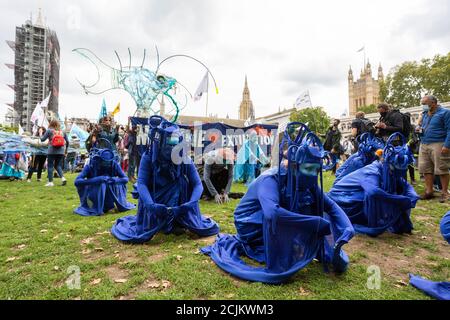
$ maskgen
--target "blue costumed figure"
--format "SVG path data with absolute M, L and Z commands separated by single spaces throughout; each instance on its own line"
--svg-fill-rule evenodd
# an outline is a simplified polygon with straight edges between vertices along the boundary
M 430 296 L 440 300 L 450 300 L 450 282 L 435 282 L 428 280 L 422 278 L 418 276 L 410 274 L 410 284 Z M 443 218 L 440 224 L 441 233 L 445 240 L 450 244 L 450 210 Z
M 126 196 L 128 179 L 121 168 L 117 160 L 117 156 L 112 148 L 104 149 L 98 149 L 97 144 L 90 150 L 89 159 L 89 164 L 86 165 L 75 181 L 75 185 L 79 194 L 81 205 L 73 211 L 75 213 L 84 216 L 97 216 L 102 215 L 107 212 L 116 207 L 119 212 L 127 211 L 135 208 L 134 204 L 128 202 Z
M 24 152 L 8 151 L 4 151 L 5 158 L 0 170 L 0 177 L 7 178 L 11 180 L 18 179 L 22 180 L 25 175 L 25 171 L 27 161 L 26 160 L 26 156 Z
M 384 158 L 380 161 L 376 161 L 346 176 L 333 186 L 328 195 L 346 212 L 357 232 L 376 237 L 386 231 L 400 234 L 412 232 L 413 227 L 410 217 L 411 208 L 414 208 L 419 198 L 414 189 L 406 180 L 406 172 L 410 164 L 414 162 L 414 158 L 407 145 L 403 136 L 399 133 L 395 133 L 388 140 L 383 152 Z M 392 143 L 399 136 L 403 142 L 395 148 Z
M 234 181 L 246 183 L 247 185 L 254 181 L 257 176 L 258 176 L 262 166 L 268 164 L 269 160 L 264 153 L 264 152 L 258 143 L 258 136 L 255 130 L 250 132 L 248 140 L 246 140 L 238 152 L 237 155 L 236 163 L 234 167 Z
M 201 180 L 192 161 L 187 154 L 183 154 L 183 148 L 176 148 L 182 141 L 182 136 L 178 126 L 159 116 L 152 116 L 149 120 L 150 127 L 149 138 L 150 144 L 142 157 L 136 189 L 133 195 L 139 199 L 137 216 L 128 216 L 117 220 L 111 231 L 116 238 L 124 242 L 141 243 L 149 241 L 157 232 L 161 231 L 167 234 L 176 233 L 184 228 L 200 236 L 205 237 L 218 234 L 220 228 L 214 221 L 201 215 L 199 207 L 199 201 L 203 191 Z M 172 154 L 179 160 L 179 164 L 172 162 Z
M 232 275 L 246 280 L 276 284 L 283 283 L 316 258 L 323 263 L 326 268 L 331 264 L 336 272 L 345 272 L 349 262 L 347 254 L 340 248 L 354 236 L 354 230 L 347 216 L 333 201 L 323 194 L 322 164 L 324 153 L 322 142 L 303 124 L 291 122 L 286 130 L 283 141 L 280 146 L 280 157 L 279 166 L 265 172 L 252 183 L 234 213 L 237 235 L 219 235 L 213 245 L 202 249 L 203 253 L 209 255 L 219 267 Z M 289 135 L 290 127 L 298 124 L 302 128 L 293 142 Z M 261 266 L 253 266 L 244 262 L 240 257 L 247 257 L 261 264 Z M 318 182 L 320 174 L 320 187 Z
M 374 137 L 372 133 L 364 133 L 357 138 L 358 143 L 359 147 L 358 152 L 354 154 L 341 166 L 339 168 L 336 172 L 336 178 L 334 184 L 338 182 L 343 178 L 353 172 L 366 166 L 370 164 L 377 159 L 381 155 L 381 151 L 384 147 L 384 143 L 382 139 Z

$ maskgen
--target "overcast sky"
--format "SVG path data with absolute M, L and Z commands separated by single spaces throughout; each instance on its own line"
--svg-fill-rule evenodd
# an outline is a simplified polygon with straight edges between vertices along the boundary
M 144 47 L 148 52 L 145 67 L 154 71 L 156 64 L 155 44 L 159 49 L 161 58 L 174 54 L 188 54 L 200 59 L 208 66 L 216 78 L 219 89 L 218 96 L 211 88 L 209 96 L 209 111 L 225 117 L 237 118 L 246 74 L 257 117 L 277 112 L 279 108 L 290 107 L 302 92 L 309 90 L 314 106 L 323 106 L 331 116 L 340 116 L 348 107 L 348 92 L 347 77 L 349 64 L 358 76 L 363 63 L 363 54 L 355 52 L 364 45 L 375 76 L 380 61 L 386 73 L 398 63 L 448 53 L 450 49 L 450 0 L 395 0 L 364 1 L 360 0 L 333 1 L 227 0 L 176 0 L 80 1 L 21 0 L 9 1 L 1 0 L 0 39 L 15 40 L 15 26 L 23 24 L 32 11 L 34 21 L 40 6 L 48 27 L 57 32 L 61 48 L 60 93 L 60 110 L 61 116 L 97 118 L 103 96 L 111 110 L 119 100 L 123 108 L 119 118 L 122 123 L 135 109 L 134 102 L 126 92 L 120 91 L 109 92 L 102 96 L 84 94 L 76 79 L 89 83 L 95 80 L 96 71 L 87 61 L 72 52 L 73 48 L 88 48 L 112 66 L 119 67 L 113 50 L 118 50 L 124 64 L 128 64 L 128 47 L 132 50 L 133 65 L 141 65 Z M 199 65 L 181 58 L 164 65 L 161 71 L 179 80 L 193 93 L 206 71 Z M 4 66 L 0 75 L 0 117 L 6 111 L 4 104 L 14 100 L 13 91 L 5 85 L 14 83 L 13 71 Z M 205 115 L 205 101 L 195 103 L 191 101 L 182 113 L 190 115 Z M 0 58 L 3 63 L 14 63 L 14 54 L 4 41 L 0 46 Z

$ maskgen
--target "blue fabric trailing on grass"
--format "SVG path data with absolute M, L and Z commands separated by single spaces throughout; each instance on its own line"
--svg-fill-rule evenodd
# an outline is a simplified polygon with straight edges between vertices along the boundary
M 184 228 L 203 237 L 215 235 L 219 232 L 219 227 L 213 220 L 203 217 L 199 208 L 199 202 L 203 189 L 201 180 L 191 159 L 182 156 L 183 163 L 175 164 L 171 159 L 172 150 L 182 139 L 178 126 L 167 121 L 161 117 L 152 116 L 150 120 L 151 129 L 150 134 L 150 147 L 142 156 L 138 179 L 133 196 L 139 199 L 137 215 L 118 219 L 111 231 L 116 238 L 122 241 L 134 243 L 141 243 L 149 241 L 158 231 L 169 235 L 176 228 Z M 160 118 L 160 122 L 153 122 Z
M 410 284 L 421 291 L 430 296 L 439 300 L 450 300 L 450 282 L 435 282 L 421 278 L 422 277 L 414 275 L 409 273 L 410 279 Z
M 390 231 L 394 233 L 411 233 L 413 226 L 410 217 L 411 208 L 414 208 L 419 198 L 413 187 L 406 181 L 406 169 L 413 159 L 408 147 L 404 144 L 398 147 L 394 147 L 389 143 L 395 139 L 396 134 L 388 140 L 384 153 L 384 161 L 377 161 L 348 175 L 334 185 L 328 195 L 346 212 L 357 232 L 366 234 L 370 236 L 377 236 L 386 231 Z
M 440 226 L 441 233 L 445 240 L 450 244 L 450 211 L 446 213 L 446 214 L 441 221 Z
M 316 258 L 327 266 L 331 264 L 336 272 L 343 272 L 347 270 L 349 259 L 341 247 L 353 237 L 354 230 L 347 216 L 334 202 L 324 195 L 318 184 L 318 173 L 321 169 L 323 153 L 323 148 L 318 138 L 313 135 L 305 125 L 301 124 L 303 130 L 299 134 L 303 136 L 295 140 L 284 141 L 280 147 L 280 155 L 284 154 L 284 147 L 295 146 L 299 148 L 296 152 L 291 147 L 288 157 L 287 167 L 280 161 L 283 167 L 270 169 L 264 173 L 252 183 L 234 213 L 237 235 L 219 235 L 213 245 L 203 248 L 202 253 L 209 255 L 220 268 L 235 276 L 246 280 L 277 284 L 284 282 Z M 248 265 L 240 257 L 247 257 L 263 265 L 259 267 Z

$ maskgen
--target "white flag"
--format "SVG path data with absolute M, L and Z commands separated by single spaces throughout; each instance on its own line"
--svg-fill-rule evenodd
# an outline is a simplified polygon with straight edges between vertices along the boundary
M 311 99 L 310 98 L 309 91 L 304 91 L 297 99 L 295 105 L 297 108 L 308 107 L 312 107 Z
M 41 119 L 41 118 L 44 113 L 40 103 L 37 103 L 37 104 L 30 118 L 31 122 L 34 123 L 37 121 L 35 120 Z
M 194 101 L 196 101 L 200 100 L 203 94 L 208 92 L 208 88 L 209 76 L 207 71 L 201 82 L 194 96 Z
M 47 107 L 50 99 L 51 93 L 50 93 L 47 98 L 46 98 L 42 101 L 40 105 L 41 105 L 41 108 L 43 108 Z

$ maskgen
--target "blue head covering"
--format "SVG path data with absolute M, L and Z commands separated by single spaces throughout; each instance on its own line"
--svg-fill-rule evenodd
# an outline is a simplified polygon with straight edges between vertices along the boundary
M 389 193 L 397 194 L 398 193 L 402 193 L 405 187 L 406 182 L 406 172 L 410 164 L 414 163 L 414 158 L 407 144 L 404 136 L 400 133 L 393 133 L 387 141 L 383 152 L 384 156 L 383 167 L 382 173 L 383 177 L 381 185 L 382 189 Z M 397 138 L 400 138 L 400 143 L 397 147 L 392 144 Z
M 298 122 L 288 124 L 282 141 L 280 145 L 279 182 L 283 201 L 289 210 L 293 211 L 322 216 L 323 214 L 323 179 L 322 175 L 324 152 L 323 146 L 320 140 L 305 124 Z M 291 138 L 294 126 L 298 126 L 298 135 L 293 139 Z M 283 166 L 282 160 L 287 159 L 287 167 Z M 317 181 L 320 176 L 320 189 Z
M 368 132 L 361 135 L 357 138 L 358 146 L 358 154 L 362 157 L 364 164 L 369 164 L 376 160 L 377 156 L 376 155 L 376 151 L 385 147 L 384 143 L 382 139 L 376 137 L 371 133 Z
M 102 175 L 110 175 L 110 176 L 114 175 L 113 171 L 113 162 L 115 161 L 117 162 L 119 158 L 117 152 L 113 148 L 109 140 L 101 138 L 94 144 L 89 153 L 89 165 L 92 169 L 95 176 Z M 99 148 L 100 142 L 104 141 L 108 143 L 106 148 Z

